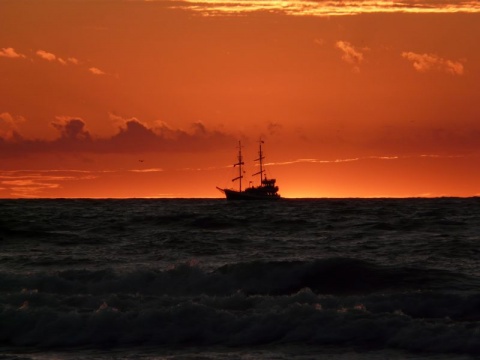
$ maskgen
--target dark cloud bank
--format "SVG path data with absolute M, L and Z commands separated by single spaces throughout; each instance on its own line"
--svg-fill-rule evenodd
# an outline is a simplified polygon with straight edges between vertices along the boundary
M 73 118 L 62 122 L 55 122 L 51 124 L 59 133 L 59 137 L 51 141 L 38 139 L 34 140 L 25 138 L 17 132 L 13 132 L 12 136 L 8 139 L 0 138 L 0 157 L 6 157 L 45 153 L 100 153 L 98 154 L 161 152 L 192 152 L 217 150 L 223 148 L 230 147 L 236 142 L 236 138 L 228 134 L 215 130 L 207 129 L 201 122 L 193 123 L 189 131 L 169 128 L 166 124 L 155 127 L 148 127 L 136 119 L 126 120 L 124 126 L 119 128 L 118 132 L 109 138 L 96 138 L 88 131 L 85 122 L 80 119 Z

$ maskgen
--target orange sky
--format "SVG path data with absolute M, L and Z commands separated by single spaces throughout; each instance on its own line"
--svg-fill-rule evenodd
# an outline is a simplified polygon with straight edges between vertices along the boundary
M 83 0 L 0 0 L 0 5 L 0 197 L 221 197 L 215 186 L 232 187 L 238 139 L 242 141 L 246 166 L 245 182 L 257 182 L 253 160 L 257 157 L 258 138 L 264 139 L 268 176 L 276 177 L 282 197 L 358 197 L 467 196 L 480 195 L 480 7 L 479 1 L 437 0 L 371 1 L 167 0 Z

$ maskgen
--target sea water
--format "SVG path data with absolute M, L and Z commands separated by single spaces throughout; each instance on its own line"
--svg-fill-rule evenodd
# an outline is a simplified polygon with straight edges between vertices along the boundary
M 142 200 L 0 200 L 0 359 L 350 359 L 466 359 L 480 355 L 480 199 L 439 198 L 435 199 L 340 199 L 284 200 L 268 202 L 229 202 L 219 199 Z

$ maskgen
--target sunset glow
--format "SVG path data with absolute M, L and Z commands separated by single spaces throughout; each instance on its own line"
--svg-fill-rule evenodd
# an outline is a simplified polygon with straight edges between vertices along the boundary
M 480 196 L 480 3 L 476 1 L 431 0 L 379 1 L 158 0 L 66 1 L 2 0 L 0 6 L 2 21 L 0 36 L 0 198 L 91 197 L 95 198 L 142 197 L 222 197 L 215 187 L 237 187 L 234 182 L 238 140 L 243 142 L 246 184 L 258 182 L 255 164 L 259 138 L 263 139 L 268 177 L 276 178 L 282 197 L 359 197 Z

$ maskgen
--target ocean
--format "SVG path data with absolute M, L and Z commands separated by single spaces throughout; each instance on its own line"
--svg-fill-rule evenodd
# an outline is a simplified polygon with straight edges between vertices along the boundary
M 439 198 L 433 199 L 289 199 L 269 202 L 228 202 L 222 199 L 40 200 L 0 200 L 0 360 L 55 359 L 59 360 L 90 359 L 466 359 L 480 357 L 480 198 Z

